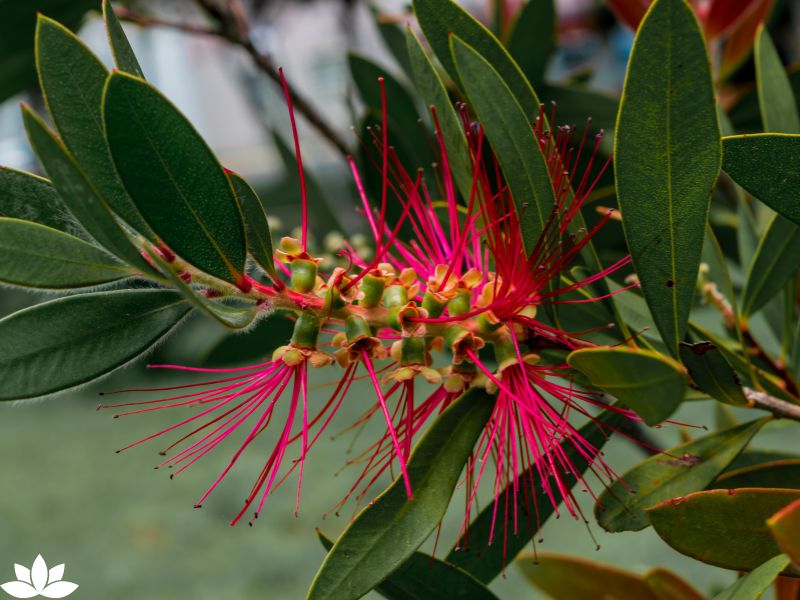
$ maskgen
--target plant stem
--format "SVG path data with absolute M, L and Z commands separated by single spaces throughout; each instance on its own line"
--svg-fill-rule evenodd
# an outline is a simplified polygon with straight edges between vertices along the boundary
M 800 405 L 790 403 L 762 392 L 744 386 L 745 395 L 753 407 L 762 409 L 771 413 L 778 418 L 783 418 L 800 421 Z
M 204 35 L 220 38 L 243 49 L 251 58 L 256 67 L 279 85 L 281 80 L 278 70 L 269 57 L 259 52 L 250 39 L 248 22 L 241 11 L 228 8 L 221 8 L 209 0 L 195 0 L 217 22 L 218 28 L 207 28 L 179 22 L 171 21 L 145 15 L 126 7 L 119 7 L 115 9 L 120 19 L 145 27 L 156 26 L 166 27 L 195 35 Z M 300 114 L 345 158 L 352 153 L 342 138 L 313 107 L 310 102 L 287 80 L 287 85 L 294 109 Z

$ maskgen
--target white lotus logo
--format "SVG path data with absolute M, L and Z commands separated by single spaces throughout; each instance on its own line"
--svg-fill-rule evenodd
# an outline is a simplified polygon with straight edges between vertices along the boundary
M 30 598 L 41 596 L 48 598 L 63 598 L 69 595 L 77 589 L 78 585 L 67 581 L 62 581 L 65 565 L 61 564 L 49 569 L 41 555 L 38 555 L 30 569 L 18 564 L 14 565 L 17 581 L 6 582 L 0 586 L 6 593 L 16 598 Z

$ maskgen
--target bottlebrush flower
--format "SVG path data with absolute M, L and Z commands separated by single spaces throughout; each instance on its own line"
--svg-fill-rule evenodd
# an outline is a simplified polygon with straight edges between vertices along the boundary
M 284 279 L 268 287 L 248 277 L 249 292 L 268 304 L 293 311 L 297 317 L 293 339 L 262 364 L 233 369 L 169 368 L 215 374 L 216 380 L 164 389 L 180 390 L 179 395 L 160 400 L 115 405 L 132 408 L 125 415 L 189 407 L 195 414 L 130 446 L 180 430 L 189 430 L 163 451 L 172 455 L 160 464 L 180 473 L 234 434 L 245 435 L 233 457 L 196 504 L 200 506 L 246 450 L 270 426 L 278 402 L 288 402 L 287 416 L 276 442 L 233 524 L 253 507 L 256 518 L 270 493 L 296 469 L 298 473 L 297 511 L 306 456 L 328 426 L 357 378 L 368 378 L 376 394 L 354 426 L 376 417 L 384 422 L 386 432 L 349 463 L 360 465 L 360 474 L 337 509 L 353 496 L 360 502 L 380 477 L 399 467 L 409 498 L 414 497 L 406 467 L 414 439 L 427 423 L 467 389 L 478 385 L 497 395 L 495 406 L 468 469 L 467 518 L 487 466 L 494 468 L 494 498 L 530 466 L 537 474 L 524 483 L 530 490 L 513 490 L 515 494 L 543 489 L 555 507 L 563 501 L 570 515 L 582 514 L 568 483 L 572 477 L 588 487 L 579 469 L 569 461 L 560 444 L 572 444 L 597 478 L 609 481 L 614 475 L 596 450 L 572 425 L 573 416 L 593 420 L 592 409 L 606 407 L 595 394 L 574 389 L 566 363 L 542 359 L 544 349 L 567 351 L 590 344 L 580 336 L 540 317 L 554 305 L 598 300 L 587 288 L 628 263 L 628 257 L 577 282 L 562 277 L 610 215 L 588 231 L 578 224 L 579 211 L 608 164 L 605 160 L 593 175 L 600 139 L 590 140 L 585 132 L 576 139 L 573 127 L 551 128 L 543 111 L 532 128 L 548 165 L 555 201 L 541 236 L 530 246 L 522 238 L 519 213 L 479 126 L 469 121 L 465 106 L 460 107 L 472 165 L 472 191 L 463 202 L 457 197 L 444 141 L 438 132 L 440 189 L 430 189 L 420 173 L 411 177 L 388 144 L 384 95 L 384 125 L 372 131 L 375 152 L 373 160 L 382 173 L 381 197 L 374 203 L 368 198 L 354 162 L 350 163 L 363 214 L 373 237 L 374 253 L 366 260 L 345 242 L 344 252 L 351 266 L 320 274 L 319 260 L 307 251 L 307 202 L 302 184 L 302 239 L 283 238 L 275 259 Z M 334 362 L 343 370 L 332 394 L 318 407 L 308 396 L 308 367 L 335 369 Z M 390 223 L 389 202 L 398 202 L 401 217 Z M 431 393 L 421 395 L 417 379 L 435 387 Z M 518 527 L 518 515 L 505 514 L 504 524 Z M 615 411 L 635 420 L 632 412 L 614 407 Z M 414 232 L 411 240 L 400 236 L 404 228 Z M 588 293 L 578 300 L 572 294 L 579 289 Z M 300 147 L 292 118 L 296 150 Z M 298 459 L 284 460 L 291 451 Z

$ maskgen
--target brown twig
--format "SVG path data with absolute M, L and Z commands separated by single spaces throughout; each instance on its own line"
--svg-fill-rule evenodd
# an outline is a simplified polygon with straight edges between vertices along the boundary
M 197 4 L 216 22 L 217 28 L 208 28 L 175 21 L 166 20 L 142 14 L 132 9 L 124 7 L 115 8 L 119 18 L 145 27 L 152 26 L 166 27 L 195 35 L 202 35 L 220 38 L 242 49 L 250 56 L 256 67 L 276 83 L 281 84 L 280 73 L 269 57 L 259 52 L 252 42 L 249 32 L 250 27 L 245 14 L 238 0 L 234 0 L 222 4 L 209 0 L 196 0 Z M 313 107 L 309 101 L 287 80 L 287 86 L 291 97 L 294 110 L 301 115 L 330 143 L 345 157 L 351 153 L 347 145 L 341 137 Z
M 770 367 L 782 380 L 785 383 L 786 391 L 795 396 L 800 395 L 797 385 L 792 376 L 784 364 L 771 358 L 747 328 L 743 327 L 743 336 L 748 345 L 753 351 L 755 356 L 767 363 Z
M 753 407 L 762 409 L 771 413 L 778 418 L 783 418 L 800 421 L 800 405 L 791 403 L 762 392 L 746 387 L 744 389 L 745 395 Z

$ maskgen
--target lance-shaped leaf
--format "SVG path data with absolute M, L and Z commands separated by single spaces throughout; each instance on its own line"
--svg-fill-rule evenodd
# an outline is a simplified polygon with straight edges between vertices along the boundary
M 630 599 L 641 600 L 660 600 L 641 575 L 610 565 L 577 557 L 543 552 L 524 554 L 515 562 L 527 578 L 554 600 L 595 600 L 600 592 L 603 599 L 614 600 Z
M 783 553 L 766 561 L 747 574 L 740 578 L 733 584 L 715 596 L 713 600 L 759 600 L 763 594 L 789 564 L 789 558 Z
M 442 413 L 417 444 L 408 462 L 407 469 L 414 496 L 408 500 L 403 481 L 400 477 L 371 504 L 363 510 L 342 534 L 326 557 L 311 586 L 308 596 L 309 600 L 335 599 L 340 600 L 355 600 L 368 592 L 404 563 L 427 538 L 443 517 L 460 474 L 493 409 L 494 398 L 480 389 L 469 391 Z
M 686 378 L 679 363 L 659 353 L 625 347 L 616 348 L 595 348 L 578 350 L 570 354 L 567 360 L 570 365 L 585 375 L 594 386 L 614 396 L 625 405 L 637 412 L 648 425 L 656 425 L 670 416 L 683 400 L 686 387 Z
M 747 445 L 755 434 L 770 418 L 750 422 L 682 444 L 666 452 L 649 458 L 627 472 L 600 496 L 594 513 L 603 529 L 613 532 L 642 530 L 650 524 L 645 509 L 658 503 L 703 489 L 711 483 L 734 459 Z
M 790 490 L 763 488 L 742 488 L 734 490 L 720 490 L 702 491 L 685 496 L 672 498 L 647 510 L 649 518 L 656 532 L 668 544 L 681 553 L 711 565 L 743 571 L 751 571 L 781 551 L 770 533 L 766 520 L 779 510 L 800 497 L 800 490 Z
M 23 106 L 23 120 L 30 142 L 38 157 L 51 179 L 53 185 L 70 211 L 89 234 L 102 246 L 127 263 L 146 274 L 153 273 L 151 268 L 116 221 L 114 215 L 61 142 L 47 127 L 41 119 L 28 108 Z
M 515 20 L 508 42 L 508 50 L 535 89 L 543 81 L 546 67 L 554 46 L 557 29 L 556 24 L 556 12 L 553 0 L 541 0 L 526 3 L 520 10 Z
M 473 576 L 453 565 L 421 552 L 414 552 L 397 570 L 386 577 L 374 590 L 390 600 L 424 600 L 437 597 L 455 600 L 497 600 L 496 596 Z M 334 542 L 317 529 L 318 538 L 328 552 L 332 547 Z
M 454 36 L 452 40 L 452 51 L 470 104 L 483 126 L 504 174 L 515 203 L 523 235 L 523 240 L 528 251 L 532 250 L 543 231 L 555 203 L 555 197 L 546 162 L 524 111 L 497 71 L 476 50 Z
M 706 45 L 693 11 L 684 0 L 655 0 L 638 30 L 629 62 L 618 118 L 614 159 L 618 199 L 629 249 L 645 296 L 657 326 L 670 352 L 677 356 L 677 346 L 685 334 L 699 266 L 710 196 L 720 168 L 721 148 L 714 93 Z
M 775 297 L 795 273 L 800 263 L 800 227 L 776 214 L 760 241 L 747 274 L 747 280 L 742 297 L 742 316 L 749 316 L 765 306 L 769 301 Z
M 450 45 L 451 34 L 473 48 L 497 73 L 507 86 L 531 123 L 539 114 L 539 100 L 522 71 L 499 40 L 485 27 L 464 9 L 451 0 L 413 0 L 414 11 L 420 26 L 431 47 L 450 76 L 455 81 L 461 83 L 464 90 L 466 73 L 462 73 L 456 65 L 457 61 L 451 52 Z
M 768 519 L 767 523 L 774 537 L 782 551 L 786 553 L 795 565 L 800 566 L 800 498 L 781 509 Z
M 253 303 L 249 306 L 231 306 L 208 298 L 183 280 L 168 263 L 154 252 L 148 249 L 148 253 L 153 263 L 158 265 L 162 274 L 193 306 L 227 327 L 234 329 L 241 329 L 247 327 L 254 319 L 257 313 L 257 308 Z
M 108 72 L 104 66 L 81 40 L 60 24 L 40 14 L 38 20 L 36 38 L 36 59 L 41 87 L 54 124 L 64 143 L 89 180 L 111 209 L 133 227 L 145 235 L 149 231 L 118 177 L 106 143 L 102 117 L 102 95 Z
M 145 219 L 159 237 L 174 251 L 189 263 L 211 275 L 235 284 L 241 283 L 246 257 L 246 243 L 241 214 L 231 185 L 223 169 L 203 139 L 185 117 L 159 92 L 143 80 L 121 72 L 111 73 L 106 83 L 103 114 L 108 139 L 115 165 L 126 188 Z
M 797 202 L 797 191 L 800 187 L 800 135 L 778 134 L 753 134 L 725 137 L 723 141 L 724 149 L 724 170 L 740 185 L 758 199 L 784 217 L 800 225 L 800 202 Z
M 469 524 L 468 538 L 460 540 L 447 556 L 446 560 L 468 572 L 484 583 L 488 583 L 501 573 L 520 551 L 528 545 L 540 526 L 551 516 L 555 509 L 551 497 L 537 484 L 535 497 L 514 491 L 526 488 L 538 475 L 538 467 L 534 464 L 526 471 L 518 475 L 516 481 L 508 486 L 498 497 L 497 506 L 504 511 L 508 506 L 509 514 L 519 514 L 520 528 L 515 532 L 510 528 L 503 539 L 496 539 L 490 544 L 492 532 L 496 529 L 497 513 L 493 502 L 484 508 Z M 599 451 L 625 417 L 616 412 L 608 410 L 578 429 L 578 436 Z M 556 453 L 575 467 L 575 472 L 582 473 L 591 466 L 585 459 L 582 447 L 568 441 L 562 443 Z M 565 480 L 574 484 L 574 474 L 568 474 Z
M 721 402 L 743 406 L 748 403 L 736 373 L 716 346 L 710 342 L 702 342 L 691 344 L 680 342 L 680 356 L 683 363 L 687 368 L 694 384 L 702 391 Z
M 0 320 L 0 339 L 4 340 L 0 348 L 0 400 L 11 400 L 36 397 L 56 392 L 91 381 L 125 364 L 148 350 L 174 327 L 189 312 L 189 306 L 176 291 L 150 289 L 106 292 L 70 296 L 35 305 Z
M 734 469 L 728 469 L 715 480 L 708 488 L 712 489 L 731 489 L 749 487 L 800 489 L 800 459 L 792 458 L 785 458 Z
M 73 230 L 78 228 L 77 224 L 69 218 L 67 209 L 60 197 L 48 180 L 33 174 L 5 167 L 0 167 L 0 216 L 22 219 L 37 222 L 52 228 L 67 231 Z
M 754 49 L 755 53 L 756 79 L 759 107 L 765 132 L 778 132 L 795 134 L 800 133 L 800 118 L 791 84 L 775 47 L 767 31 L 762 24 L 757 31 Z
M 243 216 L 247 235 L 248 249 L 251 255 L 258 265 L 276 282 L 277 276 L 274 264 L 274 253 L 270 229 L 266 213 L 256 192 L 242 177 L 233 172 L 228 172 L 228 177 L 236 194 Z
M 110 0 L 103 0 L 103 15 L 106 26 L 107 37 L 114 57 L 115 63 L 119 69 L 143 79 L 145 78 L 143 72 L 126 36 L 119 20 L 111 4 Z
M 413 30 L 409 28 L 406 33 L 406 43 L 412 72 L 417 91 L 428 106 L 434 107 L 441 132 L 448 154 L 448 158 L 455 183 L 463 198 L 469 198 L 472 186 L 472 170 L 466 138 L 462 123 L 454 108 L 444 84 Z
M 49 227 L 28 221 L 0 217 L 0 282 L 27 287 L 46 289 L 67 289 L 97 285 L 124 278 L 133 274 L 131 269 L 119 263 L 109 254 L 93 245 L 71 235 Z

